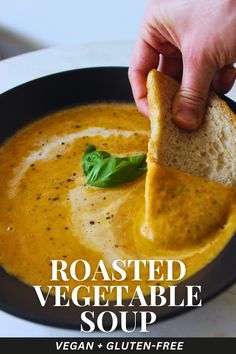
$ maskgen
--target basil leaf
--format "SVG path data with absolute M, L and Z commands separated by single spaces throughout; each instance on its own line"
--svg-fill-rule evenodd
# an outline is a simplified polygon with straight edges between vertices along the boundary
M 85 183 L 88 186 L 103 188 L 115 187 L 116 186 L 133 181 L 144 173 L 145 173 L 147 169 L 146 160 L 146 155 L 142 154 L 134 156 L 126 157 L 116 157 L 105 151 L 97 150 L 94 145 L 88 144 L 82 158 L 82 164 L 84 172 L 87 177 Z
M 92 152 L 96 150 L 96 147 L 95 146 L 91 144 L 87 144 L 86 147 L 84 155 L 85 154 Z
M 111 156 L 108 152 L 96 150 L 96 148 L 94 145 L 88 144 L 85 151 L 83 155 L 82 162 L 83 172 L 84 170 L 85 175 L 87 175 L 91 170 L 99 161 Z
M 129 162 L 129 158 L 110 157 L 99 161 L 90 171 L 86 179 L 85 184 L 89 186 L 103 188 L 108 188 L 118 186 L 122 184 L 130 182 L 136 179 L 143 174 L 146 170 L 146 165 L 143 164 L 144 156 L 138 158 L 136 163 Z
M 132 156 L 127 158 L 127 160 L 131 163 L 135 165 L 140 169 L 142 168 L 144 169 L 144 173 L 147 169 L 146 158 L 146 154 L 139 154 L 141 155 Z

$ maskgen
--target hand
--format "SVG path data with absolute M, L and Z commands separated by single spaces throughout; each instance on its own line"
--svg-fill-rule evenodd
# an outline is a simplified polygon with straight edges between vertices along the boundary
M 233 64 L 236 60 L 236 0 L 151 0 L 147 7 L 142 25 L 140 34 L 135 47 L 129 71 L 129 77 L 137 106 L 140 111 L 148 115 L 146 80 L 148 72 L 154 68 L 173 77 L 181 82 L 181 87 L 174 100 L 173 111 L 174 120 L 179 127 L 190 130 L 197 129 L 203 120 L 206 107 L 209 89 L 211 85 L 216 92 L 220 94 L 228 92 L 233 86 L 236 75 L 236 71 Z

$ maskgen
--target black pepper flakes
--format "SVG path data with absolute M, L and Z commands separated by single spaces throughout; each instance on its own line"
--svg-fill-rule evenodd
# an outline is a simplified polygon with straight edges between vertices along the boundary
M 88 222 L 91 224 L 89 225 L 94 225 L 96 223 L 93 221 Z
M 50 200 L 55 201 L 59 199 L 59 197 L 58 196 L 53 198 Z

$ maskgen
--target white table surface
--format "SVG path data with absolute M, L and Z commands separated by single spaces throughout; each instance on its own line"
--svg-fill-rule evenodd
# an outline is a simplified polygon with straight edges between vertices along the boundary
M 121 65 L 128 66 L 132 46 L 132 42 L 108 42 L 66 47 L 46 49 L 15 57 L 0 62 L 0 93 L 20 84 L 38 77 L 61 71 L 83 67 L 114 65 Z M 199 336 L 236 336 L 236 284 L 222 294 L 199 309 L 190 312 L 180 316 L 150 327 L 150 332 L 142 336 L 164 337 Z M 37 324 L 22 320 L 0 311 L 0 336 L 16 336 L 69 337 L 82 337 L 80 331 L 60 329 Z M 118 331 L 110 335 L 110 337 L 127 337 L 124 333 Z M 229 96 L 236 101 L 236 87 L 234 87 Z M 139 333 L 135 332 L 131 336 L 141 336 Z M 95 333 L 89 336 L 98 335 Z M 88 338 L 89 334 L 84 335 Z

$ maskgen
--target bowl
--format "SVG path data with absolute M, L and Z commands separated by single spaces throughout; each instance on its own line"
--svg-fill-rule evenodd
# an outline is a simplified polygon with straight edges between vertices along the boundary
M 77 105 L 88 103 L 116 101 L 121 102 L 134 102 L 128 78 L 128 69 L 124 67 L 99 67 L 74 70 L 54 74 L 31 81 L 7 91 L 0 95 L 1 128 L 0 133 L 0 140 L 1 144 L 21 127 L 49 113 Z M 53 307 L 53 297 L 50 296 L 45 307 L 41 307 L 33 287 L 29 286 L 7 273 L 0 266 L 0 309 L 18 317 L 43 324 L 66 328 L 78 329 L 81 324 L 80 315 L 86 309 L 73 306 L 67 307 Z M 202 300 L 203 304 L 223 291 L 236 281 L 236 234 L 217 257 L 210 263 L 193 276 L 178 285 L 176 293 L 177 301 L 186 297 L 185 286 L 196 284 L 202 287 Z M 150 307 L 141 309 L 156 312 L 159 321 L 181 314 L 192 309 L 187 307 L 174 307 L 165 306 L 154 308 Z M 117 313 L 121 311 L 131 311 L 126 302 L 125 307 L 119 308 L 112 305 L 106 308 L 92 308 L 95 313 L 95 319 L 104 309 Z M 227 97 L 223 97 L 233 111 L 236 112 L 236 104 Z M 127 326 L 131 328 L 134 324 L 132 313 L 127 318 Z M 111 328 L 111 318 L 107 317 L 104 328 Z M 140 310 L 136 302 L 132 312 Z M 138 316 L 136 325 L 140 325 L 140 316 Z M 121 325 L 119 320 L 117 328 Z M 167 291 L 167 299 L 169 295 Z

